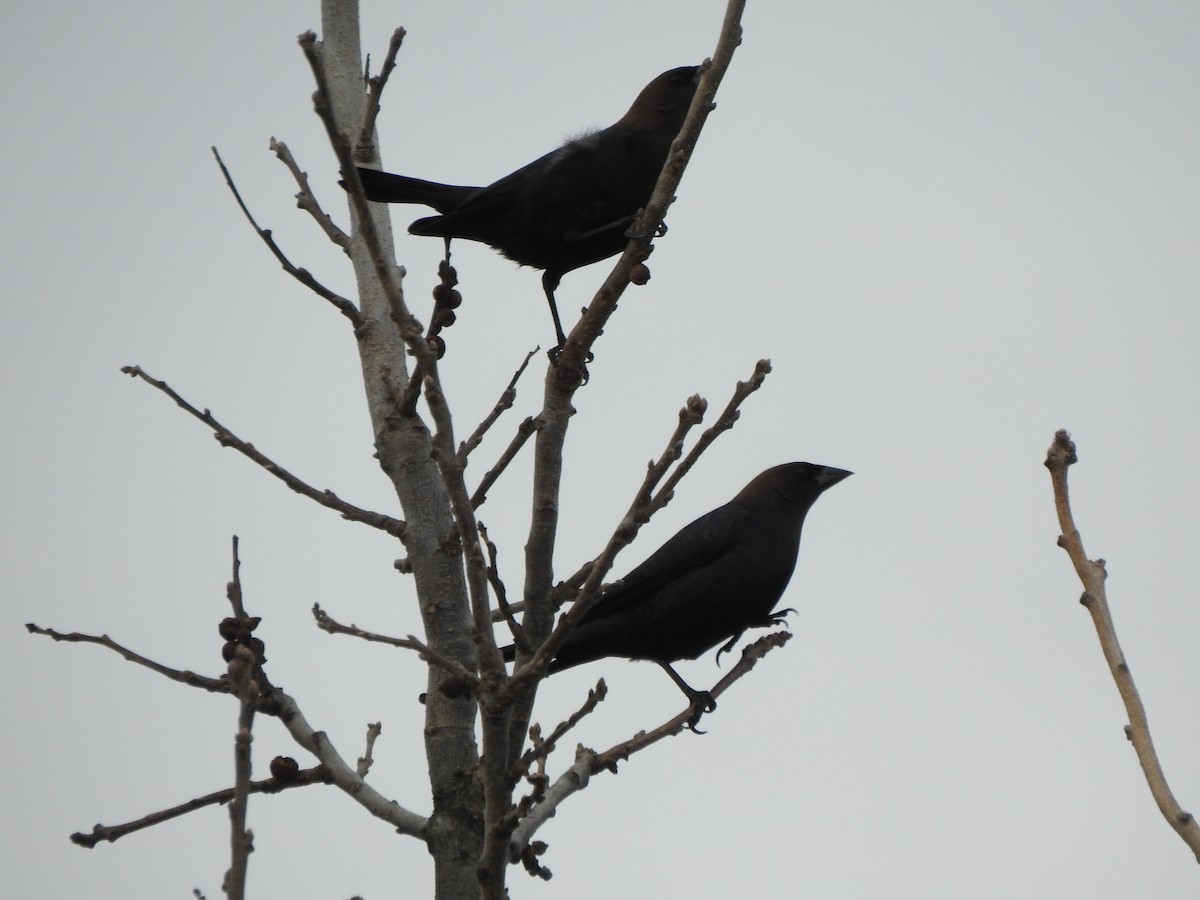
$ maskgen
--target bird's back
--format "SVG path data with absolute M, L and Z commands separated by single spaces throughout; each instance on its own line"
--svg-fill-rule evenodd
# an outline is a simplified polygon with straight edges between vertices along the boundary
M 419 219 L 411 224 L 409 233 L 473 240 L 486 243 L 522 265 L 563 273 L 619 253 L 627 241 L 626 229 L 649 198 L 674 136 L 633 132 L 619 125 L 574 140 L 490 185 L 464 197 L 459 205 L 441 215 Z
M 607 656 L 666 661 L 696 657 L 754 624 L 763 624 L 785 589 L 795 564 L 803 515 L 795 515 L 795 522 L 770 521 L 734 500 L 691 523 L 605 594 L 569 637 L 549 670 L 555 671 Z

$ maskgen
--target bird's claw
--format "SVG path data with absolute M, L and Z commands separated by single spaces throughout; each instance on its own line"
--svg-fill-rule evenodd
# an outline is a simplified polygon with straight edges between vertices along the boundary
M 560 358 L 565 346 L 565 341 L 547 351 L 547 355 L 551 366 L 556 368 L 558 367 Z M 594 353 L 588 351 L 580 372 L 581 384 L 587 384 L 590 378 L 590 374 L 586 365 L 594 360 Z
M 788 608 L 776 611 L 769 614 L 768 619 L 768 624 L 772 626 L 785 623 L 788 615 L 798 612 L 793 608 Z
M 704 714 L 715 711 L 717 704 L 711 693 L 707 691 L 695 691 L 692 700 L 691 706 L 692 714 L 686 724 L 689 730 L 696 734 L 705 734 L 706 732 L 699 729 L 696 726 Z

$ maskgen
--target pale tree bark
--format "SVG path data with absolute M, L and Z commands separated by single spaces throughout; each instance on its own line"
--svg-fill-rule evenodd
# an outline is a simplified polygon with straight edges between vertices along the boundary
M 390 218 L 378 204 L 365 209 L 377 239 L 368 243 L 364 238 L 364 204 L 351 204 L 352 239 L 348 249 L 357 280 L 363 323 L 356 331 L 367 402 L 380 464 L 394 486 L 407 522 L 404 543 L 414 579 L 427 643 L 438 652 L 472 669 L 476 667 L 465 576 L 459 553 L 445 541 L 456 530 L 449 497 L 433 457 L 433 438 L 424 422 L 410 410 L 398 409 L 397 397 L 409 389 L 404 328 L 409 328 L 408 344 L 421 340 L 419 326 L 393 313 L 403 307 L 402 289 L 394 257 Z M 433 806 L 424 835 L 434 861 L 437 900 L 478 896 L 473 862 L 481 856 L 482 843 L 480 784 L 475 774 L 480 759 L 475 737 L 475 700 L 470 697 L 451 697 L 440 688 L 449 675 L 439 666 L 430 666 L 426 692 L 425 742 Z M 323 39 L 317 50 L 327 78 L 326 86 L 333 119 L 349 141 L 366 116 L 357 0 L 322 0 Z M 378 163 L 376 158 L 357 158 L 360 164 Z
M 1058 543 L 1067 553 L 1084 588 L 1080 602 L 1090 613 L 1103 654 L 1129 719 L 1124 732 L 1136 754 L 1151 794 L 1162 815 L 1200 862 L 1200 826 L 1191 813 L 1183 809 L 1169 785 L 1153 742 L 1147 713 L 1119 640 L 1109 604 L 1106 587 L 1107 571 L 1105 560 L 1088 558 L 1071 509 L 1067 472 L 1078 460 L 1075 444 L 1066 430 L 1058 430 L 1047 453 L 1045 464 L 1051 475 L 1055 506 L 1060 528 Z

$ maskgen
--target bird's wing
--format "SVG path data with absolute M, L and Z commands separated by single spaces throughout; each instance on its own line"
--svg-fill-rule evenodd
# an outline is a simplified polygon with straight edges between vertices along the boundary
M 470 227 L 473 222 L 491 220 L 496 214 L 512 208 L 521 194 L 537 174 L 545 168 L 557 150 L 528 164 L 487 186 L 476 190 L 464 198 L 458 206 L 444 215 L 440 221 L 441 225 L 458 229 Z
M 619 584 L 609 589 L 587 615 L 584 622 L 606 616 L 637 603 L 657 592 L 663 585 L 684 574 L 708 566 L 728 553 L 736 543 L 739 522 L 748 514 L 739 504 L 730 503 L 708 513 L 685 527 L 621 580 Z

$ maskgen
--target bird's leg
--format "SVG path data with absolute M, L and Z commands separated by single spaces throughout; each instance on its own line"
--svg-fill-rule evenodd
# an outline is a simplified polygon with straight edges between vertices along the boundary
M 668 662 L 656 661 L 672 679 L 689 700 L 694 713 L 688 722 L 688 728 L 695 733 L 704 734 L 696 726 L 703 714 L 714 711 L 717 705 L 715 700 L 708 691 L 698 691 L 688 685 L 674 670 Z
M 566 342 L 566 336 L 562 326 L 556 304 L 555 291 L 561 280 L 561 274 L 547 270 L 543 275 L 542 281 L 544 290 L 556 331 L 557 345 L 547 352 L 552 365 L 557 365 L 557 361 Z M 586 364 L 594 359 L 594 354 L 589 351 L 585 360 L 585 364 L 581 374 L 584 384 L 589 380 Z
M 543 275 L 542 282 L 545 294 L 553 320 L 556 333 L 557 346 L 548 352 L 552 361 L 556 359 L 566 342 L 566 338 L 557 308 L 555 296 L 555 291 L 561 280 L 561 275 L 547 270 Z

